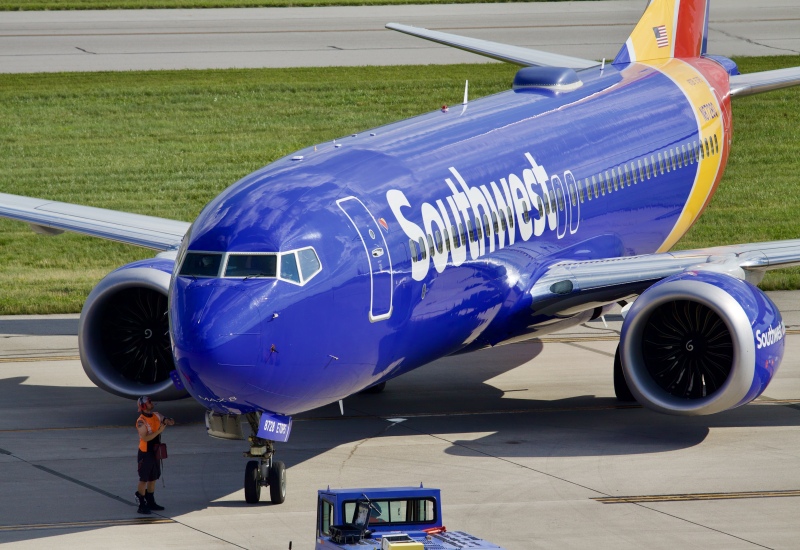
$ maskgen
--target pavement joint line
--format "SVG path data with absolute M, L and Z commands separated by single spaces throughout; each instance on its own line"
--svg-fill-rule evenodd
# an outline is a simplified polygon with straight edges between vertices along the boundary
M 0 358 L 0 363 L 30 362 L 49 361 L 79 360 L 81 356 L 27 356 L 23 357 L 4 357 Z
M 757 491 L 716 493 L 695 493 L 664 495 L 649 495 L 633 496 L 611 497 L 597 497 L 591 499 L 604 504 L 646 503 L 657 502 L 669 502 L 700 501 L 757 498 L 800 497 L 800 490 Z
M 139 518 L 108 520 L 98 520 L 67 522 L 38 524 L 27 524 L 0 526 L 0 532 L 19 531 L 34 531 L 39 530 L 62 529 L 89 528 L 98 528 L 115 526 L 138 525 L 145 525 L 171 523 L 178 523 L 170 518 L 159 517 L 155 518 L 143 518 Z
M 449 440 L 444 437 L 413 428 L 406 423 L 394 423 L 391 425 L 404 427 L 410 431 L 449 443 L 451 445 L 463 448 L 469 451 L 489 457 L 563 482 L 605 496 L 603 497 L 596 497 L 592 500 L 599 500 L 599 498 L 614 498 L 609 495 L 600 491 L 570 480 L 515 462 L 511 459 L 493 455 L 485 451 L 473 448 L 467 445 Z M 718 533 L 769 550 L 774 550 L 768 547 L 736 535 L 660 510 L 647 506 L 641 502 L 631 502 L 635 505 L 650 511 Z
M 35 468 L 60 478 L 88 489 L 102 495 L 130 506 L 138 506 L 135 503 L 84 482 L 41 465 L 35 464 L 10 453 L 10 455 Z M 169 522 L 174 523 L 193 530 L 235 547 L 247 550 L 246 548 L 223 538 L 169 517 L 154 513 L 157 516 Z

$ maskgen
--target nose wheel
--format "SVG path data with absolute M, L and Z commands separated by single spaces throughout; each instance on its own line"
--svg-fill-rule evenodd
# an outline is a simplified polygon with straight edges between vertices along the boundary
M 245 468 L 244 485 L 245 499 L 247 503 L 255 504 L 260 501 L 262 487 L 269 487 L 270 499 L 273 504 L 280 504 L 285 501 L 286 493 L 286 479 L 285 466 L 282 461 L 274 461 L 270 458 L 265 460 L 249 460 Z
M 273 442 L 253 435 L 248 438 L 251 450 L 243 454 L 246 457 L 255 459 L 247 462 L 244 477 L 244 490 L 246 502 L 252 504 L 260 501 L 262 487 L 269 487 L 270 499 L 273 504 L 280 504 L 285 501 L 286 493 L 286 471 L 284 462 L 273 459 L 275 451 Z M 255 424 L 251 423 L 257 430 L 257 420 Z

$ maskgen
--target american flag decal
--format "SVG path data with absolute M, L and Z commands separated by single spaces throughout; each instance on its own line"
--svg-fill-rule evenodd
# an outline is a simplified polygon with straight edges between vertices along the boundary
M 660 25 L 662 26 L 653 27 L 653 29 L 658 47 L 661 48 L 669 46 L 669 41 L 665 25 Z

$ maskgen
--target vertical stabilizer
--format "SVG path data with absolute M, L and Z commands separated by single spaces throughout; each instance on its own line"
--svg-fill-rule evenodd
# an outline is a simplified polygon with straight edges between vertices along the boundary
M 650 0 L 644 14 L 628 39 L 614 60 L 614 64 L 624 64 L 634 62 L 674 58 L 689 58 L 698 57 L 706 52 L 708 25 L 708 12 L 710 0 Z

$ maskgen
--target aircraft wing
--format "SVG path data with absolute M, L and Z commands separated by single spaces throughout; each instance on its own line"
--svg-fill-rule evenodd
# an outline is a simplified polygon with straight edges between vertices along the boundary
M 111 210 L 0 193 L 0 217 L 7 218 L 28 223 L 35 232 L 52 235 L 68 231 L 74 232 L 162 251 L 177 248 L 190 225 L 189 223 L 150 216 L 127 213 Z
M 739 97 L 761 93 L 793 86 L 800 85 L 800 67 L 789 68 L 739 75 L 730 77 L 730 93 L 732 97 Z
M 712 271 L 724 273 L 742 279 L 758 282 L 767 270 L 782 268 L 800 265 L 800 239 L 737 245 L 599 260 L 567 261 L 554 264 L 534 285 L 530 291 L 533 299 L 532 310 L 542 314 L 557 314 L 566 315 L 622 300 L 639 294 L 659 280 L 686 271 Z
M 553 66 L 580 69 L 597 66 L 600 62 L 550 53 L 543 51 L 472 38 L 395 23 L 387 23 L 386 28 L 470 52 L 501 61 L 508 62 L 522 66 Z

